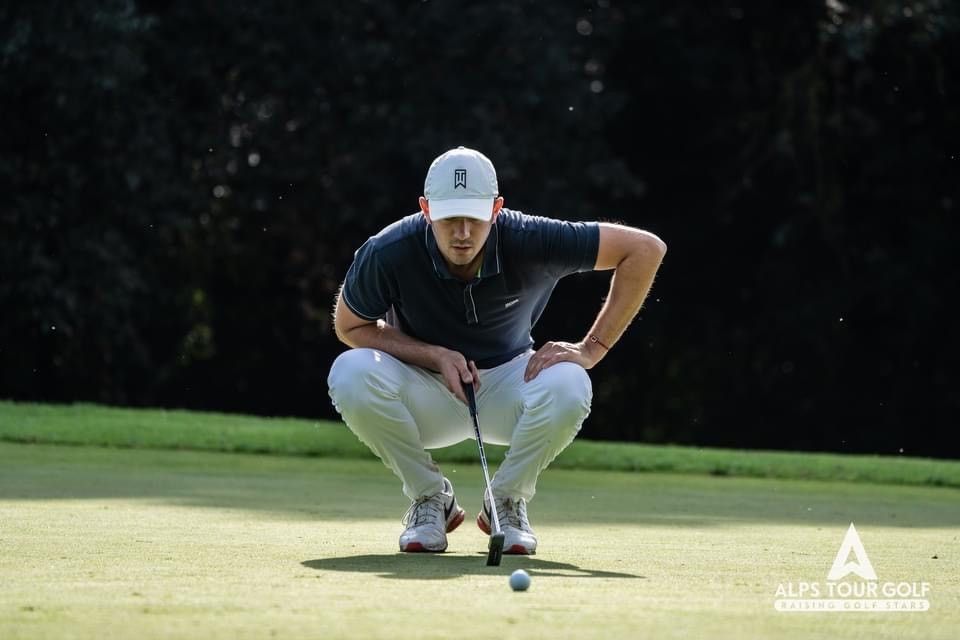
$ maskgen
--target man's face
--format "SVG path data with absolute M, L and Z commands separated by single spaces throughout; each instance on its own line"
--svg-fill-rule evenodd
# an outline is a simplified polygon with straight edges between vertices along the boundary
M 450 265 L 462 267 L 469 265 L 474 261 L 483 249 L 503 202 L 503 198 L 497 198 L 491 212 L 491 219 L 483 221 L 467 217 L 453 217 L 435 221 L 430 219 L 429 212 L 429 203 L 421 197 L 421 208 L 431 225 L 440 252 Z
M 465 266 L 471 263 L 484 247 L 492 227 L 491 221 L 482 221 L 465 217 L 454 217 L 432 222 L 432 227 L 440 252 L 451 265 Z

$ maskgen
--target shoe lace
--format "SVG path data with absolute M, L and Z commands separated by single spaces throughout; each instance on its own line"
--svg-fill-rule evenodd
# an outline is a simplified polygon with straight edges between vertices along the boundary
M 526 509 L 526 501 L 522 499 L 516 502 L 516 511 L 520 529 L 526 532 L 532 532 L 529 522 Z
M 441 521 L 443 518 L 443 508 L 439 494 L 438 495 L 419 498 L 411 504 L 401 521 L 404 526 L 409 526 L 414 527 Z
M 531 530 L 527 516 L 525 499 L 516 500 L 509 498 L 496 499 L 497 511 L 498 518 L 502 527 L 507 526 L 513 527 L 525 531 L 530 532 Z

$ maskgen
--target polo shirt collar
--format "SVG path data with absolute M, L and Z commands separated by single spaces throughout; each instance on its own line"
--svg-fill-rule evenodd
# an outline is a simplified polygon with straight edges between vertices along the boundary
M 501 274 L 501 265 L 499 253 L 499 225 L 494 222 L 484 248 L 484 256 L 480 274 L 481 279 Z M 437 246 L 435 237 L 428 223 L 425 230 L 425 243 L 436 273 L 440 278 L 460 280 L 451 274 L 444 259 Z

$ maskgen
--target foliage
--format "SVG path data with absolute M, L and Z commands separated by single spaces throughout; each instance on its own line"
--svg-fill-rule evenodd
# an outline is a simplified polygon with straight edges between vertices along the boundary
M 700 5 L 672 2 L 341 3 L 153 2 L 79 0 L 0 7 L 0 104 L 6 123 L 0 177 L 10 196 L 0 215 L 0 396 L 36 400 L 84 400 L 333 417 L 325 391 L 326 370 L 341 347 L 332 335 L 328 307 L 356 246 L 388 222 L 415 209 L 425 168 L 437 153 L 458 143 L 481 148 L 495 161 L 508 206 L 555 217 L 617 219 L 658 232 L 671 248 L 647 308 L 619 345 L 594 372 L 595 411 L 584 433 L 590 437 L 730 445 L 949 455 L 937 437 L 960 408 L 951 366 L 958 349 L 943 302 L 959 283 L 955 253 L 958 145 L 957 62 L 960 9 L 948 2 L 797 3 L 786 8 L 759 2 Z M 564 280 L 534 335 L 539 340 L 580 338 L 607 288 L 604 276 L 591 275 Z

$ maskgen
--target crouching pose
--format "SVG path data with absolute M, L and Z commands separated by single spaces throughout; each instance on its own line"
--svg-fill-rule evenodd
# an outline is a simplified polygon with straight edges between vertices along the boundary
M 465 518 L 452 486 L 427 452 L 475 437 L 462 385 L 474 384 L 484 441 L 509 447 L 491 482 L 494 505 L 484 495 L 476 524 L 489 534 L 492 508 L 496 509 L 505 538 L 504 553 L 534 554 L 538 543 L 525 507 L 534 496 L 539 475 L 576 436 L 591 407 L 592 390 L 587 371 L 603 358 L 639 310 L 651 286 L 667 247 L 652 233 L 616 224 L 567 222 L 504 209 L 493 164 L 480 152 L 460 147 L 438 156 L 428 170 L 419 212 L 400 219 L 367 240 L 356 253 L 335 304 L 336 335 L 351 348 L 336 359 L 327 378 L 331 399 L 349 428 L 402 480 L 404 494 L 411 500 L 400 539 L 400 551 L 445 551 L 448 536 Z M 615 269 L 606 301 L 583 339 L 577 342 L 550 341 L 534 351 L 531 333 L 559 279 L 574 272 Z

